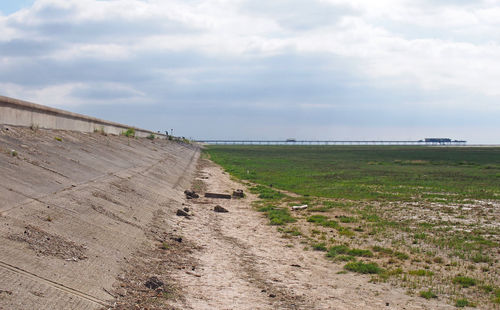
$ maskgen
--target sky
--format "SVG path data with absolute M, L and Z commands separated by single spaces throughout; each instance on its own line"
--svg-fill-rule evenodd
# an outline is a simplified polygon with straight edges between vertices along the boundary
M 7 96 L 156 131 L 174 130 L 174 135 L 197 139 L 248 139 L 417 140 L 429 137 L 445 137 L 480 144 L 500 144 L 500 0 L 146 0 L 1 0 L 0 8 L 0 95 Z

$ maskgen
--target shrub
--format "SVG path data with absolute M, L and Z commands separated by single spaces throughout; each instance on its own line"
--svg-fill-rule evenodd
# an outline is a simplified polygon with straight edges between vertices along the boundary
M 128 128 L 126 131 L 122 132 L 123 135 L 127 137 L 135 137 L 135 130 L 132 128 Z
M 376 263 L 366 263 L 359 261 L 361 262 L 353 262 L 347 263 L 344 267 L 346 270 L 360 273 L 365 274 L 378 274 L 384 271 L 383 270 L 383 269 L 379 267 Z
M 155 139 L 155 135 L 151 133 L 148 137 L 147 135 L 147 139 L 154 140 Z

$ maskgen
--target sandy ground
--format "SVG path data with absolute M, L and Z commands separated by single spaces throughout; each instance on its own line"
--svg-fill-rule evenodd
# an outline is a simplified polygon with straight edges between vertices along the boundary
M 257 198 L 247 193 L 247 198 L 230 200 L 201 198 L 194 200 L 185 200 L 193 215 L 190 219 L 184 218 L 176 224 L 184 238 L 200 249 L 193 252 L 192 267 L 178 270 L 174 275 L 183 291 L 183 299 L 175 305 L 181 309 L 450 309 L 454 308 L 439 300 L 428 301 L 422 298 L 409 296 L 402 290 L 386 284 L 369 283 L 369 277 L 355 274 L 337 274 L 343 267 L 324 258 L 324 253 L 305 251 L 299 240 L 282 238 L 276 228 L 268 225 L 266 219 L 252 208 L 250 202 Z M 217 166 L 203 159 L 199 165 L 198 182 L 203 181 L 208 192 L 231 193 L 235 189 L 241 188 L 241 184 L 234 182 Z M 213 212 L 214 205 L 220 205 L 229 210 L 228 214 Z

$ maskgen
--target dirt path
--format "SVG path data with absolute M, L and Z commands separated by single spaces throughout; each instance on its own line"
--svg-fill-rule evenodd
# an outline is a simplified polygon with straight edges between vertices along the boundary
M 408 296 L 403 290 L 394 288 L 387 284 L 377 284 L 369 283 L 369 277 L 352 274 L 339 274 L 343 266 L 324 259 L 324 253 L 305 251 L 299 239 L 281 238 L 275 227 L 267 225 L 267 219 L 253 210 L 250 204 L 256 197 L 249 195 L 244 199 L 239 200 L 209 199 L 186 200 L 186 204 L 194 215 L 190 218 L 181 218 L 178 223 L 179 231 L 185 239 L 202 249 L 194 252 L 191 266 L 178 270 L 175 277 L 183 291 L 184 298 L 175 305 L 183 309 L 391 309 L 453 309 L 439 300 L 428 301 L 421 298 Z M 204 181 L 207 191 L 223 193 L 229 193 L 242 186 L 232 180 L 218 167 L 207 161 L 201 161 L 197 179 Z M 217 213 L 212 210 L 217 203 L 230 211 L 227 213 Z

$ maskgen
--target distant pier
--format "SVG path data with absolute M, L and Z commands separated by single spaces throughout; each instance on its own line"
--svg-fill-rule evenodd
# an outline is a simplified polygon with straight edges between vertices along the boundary
M 196 142 L 211 144 L 249 145 L 466 145 L 467 142 L 463 140 L 456 140 L 446 139 L 445 141 L 435 140 L 429 141 L 429 139 L 412 141 L 413 140 L 294 140 L 290 139 L 284 140 L 221 140 L 218 139 L 214 140 L 196 140 Z

